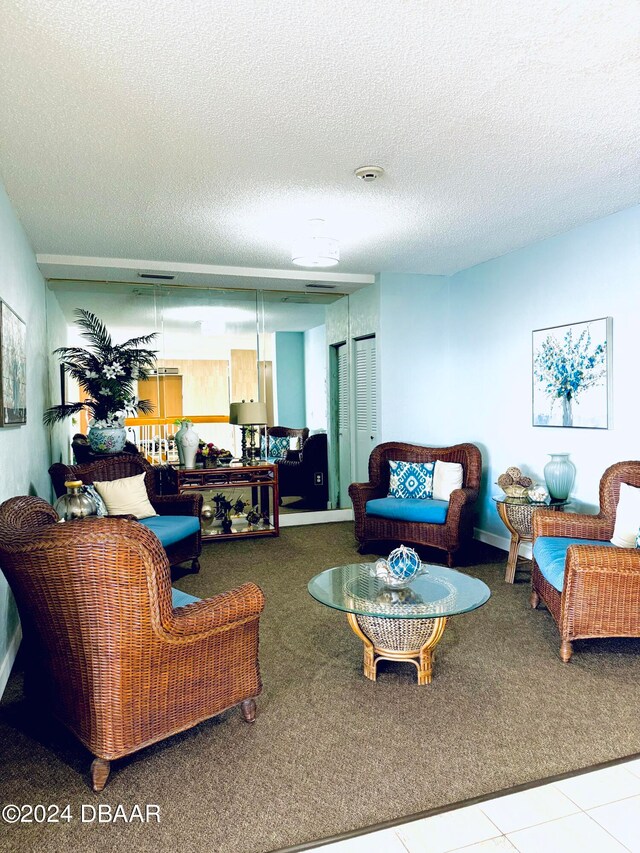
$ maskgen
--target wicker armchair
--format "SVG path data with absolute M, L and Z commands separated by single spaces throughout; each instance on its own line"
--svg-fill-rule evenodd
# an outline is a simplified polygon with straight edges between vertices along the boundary
M 592 540 L 583 544 L 571 544 L 566 551 L 563 588 L 561 593 L 545 579 L 534 556 L 532 571 L 531 606 L 536 608 L 541 601 L 546 605 L 558 626 L 561 638 L 560 655 L 564 662 L 569 662 L 573 651 L 572 640 L 602 637 L 640 637 L 640 549 L 605 546 L 613 535 L 621 482 L 640 488 L 640 460 L 616 463 L 606 470 L 600 482 L 599 493 L 600 510 L 597 515 L 558 513 L 548 509 L 536 509 L 533 514 L 533 544 L 540 537 L 562 537 Z
M 292 428 L 280 426 L 268 427 L 266 434 L 268 439 L 270 437 L 280 437 L 297 438 L 301 447 L 297 449 L 300 450 L 309 436 L 309 428 Z
M 145 484 L 151 505 L 160 516 L 193 516 L 200 518 L 203 500 L 202 495 L 198 493 L 161 495 L 156 490 L 156 471 L 142 455 L 119 454 L 83 464 L 69 465 L 56 463 L 50 467 L 49 472 L 55 492 L 58 497 L 65 493 L 65 480 L 81 480 L 86 485 L 90 485 L 97 481 L 110 481 L 146 473 Z M 201 531 L 199 527 L 196 532 L 165 548 L 171 566 L 175 566 L 191 559 L 191 570 L 196 572 L 200 569 L 199 559 L 202 548 Z
M 446 552 L 448 565 L 453 567 L 455 554 L 461 547 L 472 539 L 474 504 L 478 497 L 482 466 L 480 450 L 474 444 L 466 443 L 448 447 L 435 448 L 396 442 L 386 442 L 375 447 L 369 458 L 369 483 L 351 483 L 349 492 L 353 505 L 356 537 L 361 552 L 365 551 L 369 543 L 375 541 L 394 541 L 421 546 L 429 546 Z M 388 495 L 390 474 L 389 460 L 416 462 L 444 461 L 460 463 L 463 467 L 463 487 L 451 493 L 445 523 L 411 522 L 368 515 L 366 511 L 366 502 Z
M 39 705 L 48 707 L 96 757 L 90 768 L 93 790 L 102 790 L 110 773 L 110 762 L 181 731 L 240 703 L 246 721 L 255 720 L 255 697 L 262 691 L 258 661 L 258 628 L 265 597 L 257 586 L 249 582 L 234 590 L 173 610 L 169 563 L 156 537 L 141 524 L 121 518 L 91 518 L 57 524 L 58 517 L 50 505 L 36 497 L 15 497 L 0 505 L 0 565 L 15 596 L 23 628 L 28 684 L 37 685 Z

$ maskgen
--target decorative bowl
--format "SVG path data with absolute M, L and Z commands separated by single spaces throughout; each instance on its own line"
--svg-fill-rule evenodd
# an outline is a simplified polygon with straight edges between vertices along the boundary
M 507 486 L 503 488 L 504 493 L 509 497 L 513 497 L 518 498 L 526 497 L 528 491 L 526 486 L 516 485 L 518 484 L 512 484 L 514 485 Z
M 527 490 L 527 494 L 530 500 L 535 503 L 544 503 L 548 501 L 549 497 L 548 491 L 544 485 L 540 484 L 535 484 Z

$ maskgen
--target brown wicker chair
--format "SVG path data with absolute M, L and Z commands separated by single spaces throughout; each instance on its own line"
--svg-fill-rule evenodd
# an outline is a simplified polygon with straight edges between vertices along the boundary
M 561 593 L 544 578 L 535 559 L 533 560 L 531 604 L 535 609 L 541 601 L 546 605 L 558 626 L 561 638 L 560 655 L 564 662 L 569 662 L 573 651 L 572 640 L 602 637 L 640 637 L 640 549 L 573 544 L 567 547 L 563 589 Z M 598 515 L 559 513 L 546 509 L 535 509 L 533 515 L 533 539 L 534 547 L 538 537 L 567 537 L 607 542 L 613 535 L 621 482 L 640 488 L 640 460 L 616 463 L 606 470 L 600 482 L 599 495 L 600 509 Z
M 300 450 L 309 436 L 309 428 L 292 428 L 280 426 L 274 426 L 267 429 L 267 437 L 279 437 L 298 438 L 300 446 L 297 450 Z
M 369 483 L 352 483 L 348 490 L 353 504 L 355 523 L 355 533 L 361 553 L 372 541 L 394 541 L 421 546 L 427 546 L 446 551 L 448 565 L 453 566 L 455 553 L 473 537 L 473 509 L 479 493 L 482 465 L 481 452 L 475 445 L 468 443 L 447 447 L 436 448 L 396 442 L 386 442 L 375 447 L 369 458 Z M 463 467 L 463 487 L 452 492 L 445 522 L 441 524 L 422 522 L 408 522 L 366 515 L 366 503 L 370 500 L 387 496 L 390 476 L 389 460 L 399 460 L 411 462 L 428 462 L 437 460 L 460 463 Z
M 36 497 L 15 497 L 0 505 L 0 562 L 17 602 L 24 634 L 28 683 L 37 685 L 39 706 L 46 705 L 96 757 L 90 769 L 94 791 L 102 790 L 110 773 L 110 762 L 181 731 L 240 703 L 246 721 L 255 720 L 255 697 L 262 691 L 258 661 L 258 628 L 265 597 L 257 586 L 249 582 L 234 590 L 173 610 L 169 563 L 156 537 L 141 524 L 121 518 L 91 518 L 57 524 L 58 517 L 50 505 Z
M 203 496 L 199 493 L 160 495 L 156 490 L 156 471 L 142 455 L 118 454 L 83 464 L 69 465 L 56 463 L 50 467 L 49 472 L 55 492 L 58 497 L 65 493 L 65 480 L 81 480 L 86 485 L 90 485 L 97 481 L 107 481 L 134 476 L 146 472 L 145 483 L 150 502 L 160 516 L 195 516 L 199 518 L 202 510 Z M 199 528 L 195 533 L 165 548 L 171 567 L 190 560 L 192 571 L 196 572 L 200 569 L 199 558 L 202 548 L 201 532 Z

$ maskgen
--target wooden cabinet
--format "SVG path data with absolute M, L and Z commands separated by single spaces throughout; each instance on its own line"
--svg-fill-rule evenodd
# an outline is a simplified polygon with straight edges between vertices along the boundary
M 279 510 L 278 469 L 276 464 L 256 464 L 250 465 L 235 465 L 211 468 L 176 468 L 179 492 L 197 491 L 203 494 L 203 514 L 201 518 L 202 540 L 225 539 L 247 536 L 279 536 Z M 234 504 L 239 497 L 248 504 L 242 514 L 231 514 L 231 530 L 224 530 L 220 520 L 212 516 L 215 511 L 215 503 L 213 499 L 215 494 L 222 494 Z M 247 522 L 246 511 L 256 506 L 259 513 L 268 518 L 268 523 L 261 521 L 255 525 Z

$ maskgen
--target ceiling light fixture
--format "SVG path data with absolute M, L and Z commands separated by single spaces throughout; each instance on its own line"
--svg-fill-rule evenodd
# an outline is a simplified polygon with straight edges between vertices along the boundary
M 324 220 L 320 219 L 309 219 L 310 233 L 298 239 L 292 248 L 292 262 L 298 266 L 313 267 L 329 267 L 337 265 L 340 259 L 339 242 L 335 239 L 327 236 L 322 233 L 324 229 Z

